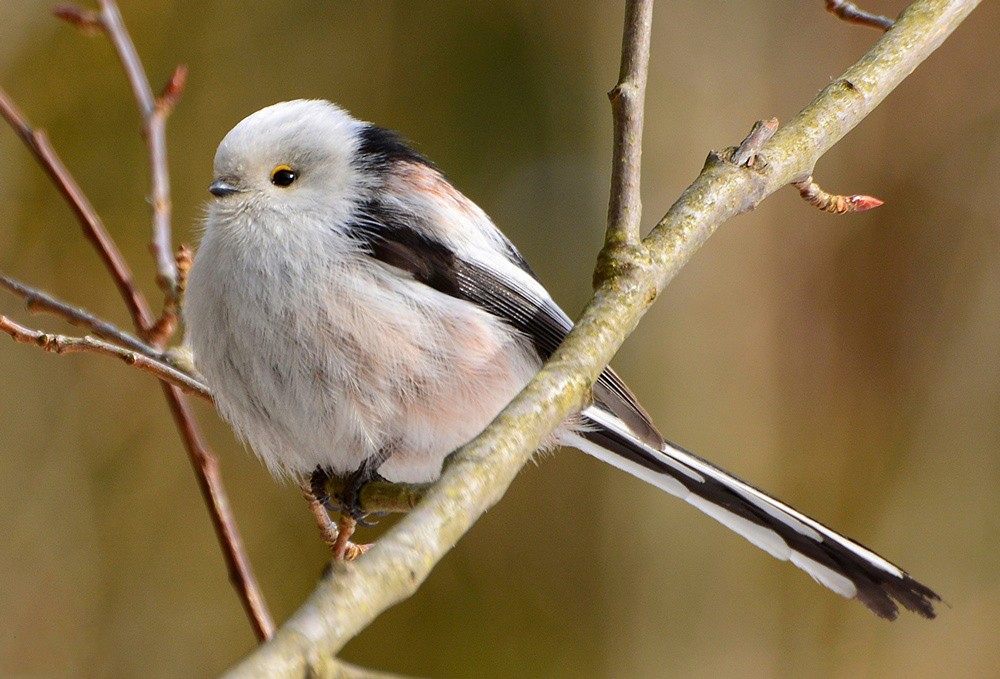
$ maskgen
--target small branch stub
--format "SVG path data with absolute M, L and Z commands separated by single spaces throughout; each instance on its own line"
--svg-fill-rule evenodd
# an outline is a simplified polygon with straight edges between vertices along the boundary
M 871 27 L 884 31 L 888 31 L 893 27 L 895 22 L 890 18 L 865 11 L 859 8 L 855 3 L 842 0 L 826 0 L 826 10 L 846 22 Z
M 69 23 L 75 27 L 89 34 L 95 34 L 104 30 L 104 26 L 98 14 L 95 12 L 74 6 L 66 5 L 58 5 L 52 8 L 53 15 Z
M 169 114 L 176 105 L 183 91 L 186 84 L 188 72 L 187 66 L 182 64 L 177 66 L 174 71 L 156 102 L 156 109 Z
M 799 192 L 802 198 L 811 205 L 825 212 L 838 215 L 848 213 L 862 212 L 882 206 L 884 201 L 868 195 L 856 195 L 846 196 L 827 193 L 814 181 L 811 175 L 804 179 L 792 184 Z
M 730 159 L 732 163 L 738 166 L 753 168 L 757 166 L 757 157 L 760 150 L 773 136 L 778 128 L 779 122 L 777 118 L 773 118 L 766 120 L 758 120 L 753 126 L 749 134 L 733 152 Z
M 363 485 L 359 491 L 358 497 L 359 505 L 362 511 L 369 514 L 392 513 L 407 513 L 414 509 L 427 493 L 432 484 L 418 483 L 394 483 L 383 481 L 372 481 Z M 325 482 L 323 489 L 328 497 L 338 497 L 345 486 L 345 480 L 338 477 L 330 477 Z

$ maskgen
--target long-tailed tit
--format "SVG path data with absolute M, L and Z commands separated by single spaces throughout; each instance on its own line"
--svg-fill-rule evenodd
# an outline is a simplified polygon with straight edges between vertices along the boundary
M 350 474 L 352 489 L 378 476 L 391 481 L 422 482 L 438 478 L 444 457 L 477 435 L 524 386 L 572 328 L 572 321 L 554 302 L 519 253 L 482 210 L 457 190 L 433 164 L 391 131 L 357 120 L 329 102 L 300 100 L 270 106 L 244 119 L 223 139 L 215 158 L 211 202 L 205 232 L 189 279 L 186 302 L 187 336 L 198 366 L 212 386 L 219 410 L 275 475 Z M 664 440 L 622 380 L 608 368 L 594 386 L 593 403 L 554 432 L 548 444 L 573 446 L 681 498 L 779 559 L 788 560 L 837 594 L 859 600 L 880 617 L 896 618 L 899 605 L 931 618 L 938 595 L 887 560 L 702 459 Z

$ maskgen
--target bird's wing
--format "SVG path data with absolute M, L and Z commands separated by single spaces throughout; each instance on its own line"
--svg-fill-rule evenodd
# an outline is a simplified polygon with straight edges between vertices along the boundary
M 411 225 L 412 216 L 398 213 L 383 206 L 370 206 L 360 211 L 362 217 L 352 226 L 352 233 L 376 259 L 410 274 L 414 279 L 450 296 L 467 300 L 503 320 L 531 342 L 543 363 L 556 350 L 573 326 L 572 321 L 550 297 L 516 249 L 498 230 L 495 234 L 507 245 L 502 252 L 488 254 L 492 261 L 485 262 L 464 258 Z M 599 377 L 594 387 L 594 397 L 624 422 L 644 442 L 654 447 L 662 446 L 663 439 L 646 412 L 619 376 L 608 367 Z

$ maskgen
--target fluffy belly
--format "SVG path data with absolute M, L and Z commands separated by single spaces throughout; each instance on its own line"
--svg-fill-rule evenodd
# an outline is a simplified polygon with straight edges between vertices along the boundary
M 269 297 L 268 290 L 218 289 L 215 298 L 214 322 L 206 328 L 192 328 L 191 341 L 199 366 L 215 389 L 220 412 L 274 473 L 299 476 L 309 473 L 318 466 L 328 467 L 338 474 L 350 473 L 372 456 L 389 455 L 378 471 L 392 481 L 426 482 L 438 477 L 443 457 L 478 434 L 530 379 L 540 364 L 522 339 L 513 335 L 499 320 L 466 302 L 452 298 L 390 272 L 376 271 L 349 289 L 325 290 L 305 306 Z

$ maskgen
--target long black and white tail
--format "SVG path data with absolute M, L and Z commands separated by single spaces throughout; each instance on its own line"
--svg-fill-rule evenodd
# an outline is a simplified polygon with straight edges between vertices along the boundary
M 683 499 L 779 559 L 792 562 L 821 584 L 846 598 L 856 598 L 878 616 L 892 620 L 898 616 L 898 604 L 927 618 L 935 617 L 934 602 L 941 600 L 937 594 L 882 557 L 856 542 L 839 534 L 695 455 L 669 444 L 657 450 L 641 442 L 620 419 L 598 406 L 591 406 L 582 413 L 582 427 L 575 433 L 563 435 L 563 443 L 577 448 Z

